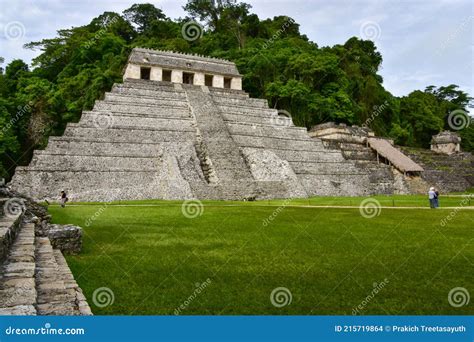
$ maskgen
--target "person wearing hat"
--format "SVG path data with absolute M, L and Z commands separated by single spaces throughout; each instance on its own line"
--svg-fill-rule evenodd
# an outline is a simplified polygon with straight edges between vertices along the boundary
M 435 189 L 434 187 L 430 187 L 428 194 L 430 206 L 430 208 L 436 208 L 436 194 Z

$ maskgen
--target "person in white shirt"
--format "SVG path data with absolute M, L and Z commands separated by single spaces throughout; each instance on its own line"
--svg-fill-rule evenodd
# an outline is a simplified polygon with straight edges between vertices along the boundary
M 428 194 L 430 206 L 430 208 L 436 208 L 436 196 L 435 189 L 434 187 L 430 187 Z

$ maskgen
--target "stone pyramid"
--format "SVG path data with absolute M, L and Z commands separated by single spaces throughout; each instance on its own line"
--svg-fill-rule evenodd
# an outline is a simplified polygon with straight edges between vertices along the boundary
M 319 195 L 361 195 L 392 192 L 391 185 L 367 170 L 346 159 L 339 150 L 325 148 L 320 140 L 309 137 L 305 128 L 295 127 L 291 118 L 275 109 L 270 109 L 266 100 L 250 98 L 242 89 L 242 78 L 234 63 L 218 59 L 176 53 L 135 48 L 130 55 L 122 84 L 115 84 L 102 100 L 96 101 L 93 110 L 84 112 L 79 123 L 69 123 L 62 137 L 50 137 L 46 150 L 36 150 L 29 166 L 17 168 L 11 183 L 12 188 L 37 199 L 56 199 L 61 190 L 65 190 L 71 199 L 83 201 L 100 201 L 146 199 L 210 199 L 243 200 L 275 198 L 305 197 Z

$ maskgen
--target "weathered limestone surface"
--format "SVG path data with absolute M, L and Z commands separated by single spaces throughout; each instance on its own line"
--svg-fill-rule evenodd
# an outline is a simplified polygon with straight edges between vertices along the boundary
M 13 243 L 15 239 L 17 232 L 18 232 L 21 220 L 21 215 L 16 216 L 8 216 L 0 217 L 0 263 L 6 258 L 8 250 Z
M 77 226 L 71 225 L 67 225 L 49 224 L 47 230 L 47 234 L 51 244 L 53 248 L 57 249 L 64 253 L 75 254 L 80 252 L 82 248 L 82 228 Z

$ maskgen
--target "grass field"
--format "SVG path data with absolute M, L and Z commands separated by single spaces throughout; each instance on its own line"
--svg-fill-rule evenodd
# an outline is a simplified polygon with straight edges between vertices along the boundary
M 207 206 L 217 205 L 220 206 L 229 205 L 266 206 L 270 205 L 277 206 L 283 205 L 290 206 L 294 205 L 301 206 L 358 206 L 368 197 L 314 197 L 312 198 L 283 200 L 255 201 L 251 202 L 235 201 L 201 201 Z M 378 201 L 381 206 L 394 207 L 430 207 L 426 196 L 414 195 L 380 195 L 369 197 Z M 441 207 L 474 206 L 474 193 L 459 193 L 461 194 L 449 195 L 440 197 L 440 203 Z M 176 205 L 181 206 L 182 201 L 148 200 L 140 201 L 115 201 L 107 205 L 163 205 L 167 206 Z M 78 203 L 82 205 L 101 205 L 102 203 L 87 202 L 89 203 Z
M 112 204 L 92 204 L 72 206 L 62 209 L 57 206 L 49 206 L 55 223 L 72 223 L 82 226 L 85 232 L 83 250 L 80 255 L 66 257 L 95 314 L 298 314 L 386 314 L 473 314 L 474 302 L 457 308 L 449 304 L 448 295 L 453 288 L 462 287 L 474 295 L 474 210 L 445 209 L 439 210 L 381 208 L 373 218 L 365 218 L 358 208 L 323 208 L 305 207 L 309 202 L 305 200 L 293 200 L 289 206 L 280 206 L 284 201 L 240 202 L 207 201 L 194 212 L 186 206 L 183 214 L 181 202 L 152 201 L 126 202 L 134 206 L 119 206 Z M 427 205 L 425 196 L 376 197 L 383 206 L 406 206 Z M 310 205 L 358 205 L 363 198 L 314 198 L 309 201 Z M 113 293 L 114 303 L 100 308 L 93 299 L 95 290 L 108 287 Z M 443 198 L 440 204 L 459 207 L 463 197 Z M 286 288 L 283 295 L 271 297 L 272 291 L 281 287 Z M 195 218 L 185 217 L 198 213 Z

